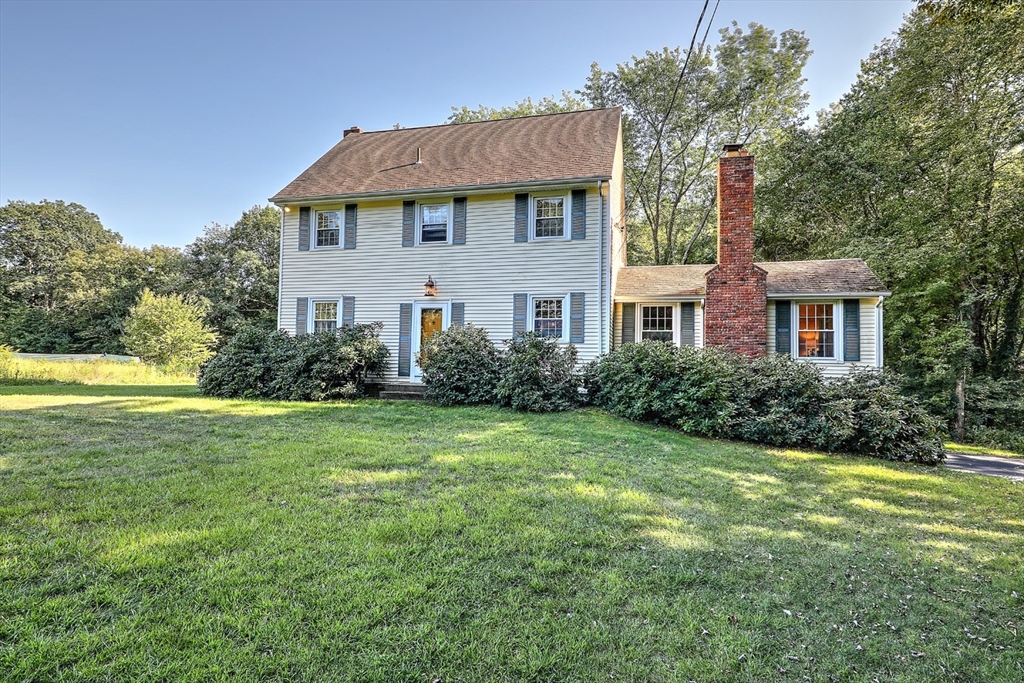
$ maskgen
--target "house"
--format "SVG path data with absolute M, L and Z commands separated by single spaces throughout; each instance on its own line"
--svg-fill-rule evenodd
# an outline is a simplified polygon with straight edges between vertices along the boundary
M 753 264 L 753 157 L 735 147 L 720 160 L 719 264 L 635 267 L 626 266 L 621 109 L 612 108 L 494 121 L 370 132 L 350 127 L 340 142 L 270 200 L 283 210 L 278 325 L 300 334 L 360 322 L 383 321 L 381 337 L 392 352 L 391 382 L 419 382 L 416 356 L 424 340 L 440 329 L 471 323 L 486 329 L 498 343 L 528 329 L 576 346 L 582 363 L 610 351 L 617 344 L 648 338 L 693 345 L 718 344 L 752 355 L 781 351 L 821 364 L 826 373 L 841 373 L 856 365 L 881 365 L 881 302 L 888 292 L 860 260 Z

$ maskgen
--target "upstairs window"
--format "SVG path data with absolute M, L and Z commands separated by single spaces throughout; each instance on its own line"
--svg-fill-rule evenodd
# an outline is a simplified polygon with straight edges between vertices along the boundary
M 834 307 L 833 303 L 812 303 L 798 305 L 798 358 L 835 358 L 835 330 Z
M 533 303 L 533 329 L 540 337 L 563 338 L 563 306 L 564 300 L 560 298 L 534 298 Z
M 566 237 L 565 224 L 565 211 L 566 199 L 563 195 L 555 197 L 533 197 L 533 235 L 535 239 L 554 238 L 562 238 Z
M 313 332 L 335 332 L 337 328 L 338 310 L 338 304 L 335 300 L 330 302 L 314 302 Z
M 673 305 L 664 305 L 648 306 L 641 306 L 641 320 L 640 339 L 645 340 L 653 340 L 674 343 L 673 311 Z
M 316 248 L 329 247 L 335 247 L 340 245 L 341 233 L 344 226 L 344 215 L 343 211 L 318 211 L 316 214 Z
M 420 244 L 439 243 L 449 243 L 450 213 L 448 202 L 443 204 L 420 204 L 420 233 L 419 240 Z

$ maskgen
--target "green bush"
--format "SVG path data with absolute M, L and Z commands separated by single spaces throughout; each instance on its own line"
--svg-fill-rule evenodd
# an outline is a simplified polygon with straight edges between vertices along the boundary
M 810 445 L 825 449 L 834 438 L 836 430 L 824 411 L 825 383 L 817 366 L 811 363 L 798 362 L 787 356 L 774 354 L 751 360 L 734 356 L 733 361 L 741 377 L 736 415 L 731 428 L 731 437 L 755 442 L 781 446 Z
M 418 361 L 422 369 L 427 399 L 445 406 L 464 404 L 490 404 L 496 402 L 496 392 L 502 369 L 502 357 L 485 329 L 468 325 L 464 326 L 453 326 L 433 336 L 424 345 Z
M 205 308 L 198 304 L 187 301 L 180 295 L 159 296 L 145 288 L 138 303 L 129 312 L 124 324 L 123 343 L 129 352 L 139 356 L 146 362 L 166 367 L 173 371 L 194 372 L 213 353 L 211 349 L 216 341 L 216 335 L 204 324 Z
M 552 412 L 572 409 L 581 403 L 581 377 L 576 367 L 577 353 L 575 346 L 571 344 L 563 347 L 555 340 L 541 337 L 531 331 L 506 342 L 504 369 L 496 390 L 496 396 L 500 405 L 527 412 Z
M 334 333 L 324 332 L 293 337 L 282 331 L 267 331 L 254 327 L 245 328 L 232 338 L 219 353 L 201 367 L 197 385 L 203 395 L 230 398 L 262 398 L 315 401 L 362 396 L 367 376 L 383 374 L 387 367 L 388 349 L 378 338 L 383 323 L 376 322 L 343 328 Z

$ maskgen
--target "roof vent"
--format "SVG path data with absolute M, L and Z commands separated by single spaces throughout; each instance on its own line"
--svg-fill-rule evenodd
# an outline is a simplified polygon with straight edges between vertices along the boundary
M 343 139 L 348 137 L 351 134 L 359 134 L 363 132 L 361 128 L 357 126 L 352 127 L 344 131 Z

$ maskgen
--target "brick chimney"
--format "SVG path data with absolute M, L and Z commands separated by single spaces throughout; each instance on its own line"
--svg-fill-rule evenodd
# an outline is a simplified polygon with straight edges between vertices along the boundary
M 764 356 L 767 350 L 767 318 L 766 271 L 753 264 L 754 157 L 738 144 L 726 145 L 718 166 L 718 264 L 706 274 L 705 325 L 706 345 L 720 346 L 751 357 Z
M 343 139 L 348 137 L 351 134 L 360 134 L 363 132 L 361 128 L 357 126 L 351 127 L 351 128 L 344 130 Z

